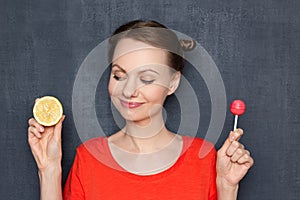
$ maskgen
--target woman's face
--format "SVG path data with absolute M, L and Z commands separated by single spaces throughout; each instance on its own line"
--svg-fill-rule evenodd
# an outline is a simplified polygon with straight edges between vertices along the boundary
M 117 45 L 114 53 L 111 72 L 110 76 L 109 87 L 108 87 L 112 102 L 120 113 L 126 120 L 138 122 L 145 121 L 157 116 L 161 117 L 162 106 L 167 96 L 173 93 L 177 87 L 180 77 L 180 73 L 169 67 L 168 66 L 167 55 L 166 51 L 132 39 L 121 39 Z

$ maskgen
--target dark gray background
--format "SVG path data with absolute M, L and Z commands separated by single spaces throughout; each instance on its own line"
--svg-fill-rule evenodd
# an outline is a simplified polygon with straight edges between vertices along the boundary
M 242 98 L 247 102 L 248 110 L 240 119 L 239 125 L 244 128 L 245 134 L 242 141 L 251 152 L 255 160 L 255 165 L 240 185 L 239 200 L 261 200 L 293 200 L 300 199 L 300 169 L 299 165 L 300 135 L 300 105 L 300 81 L 299 50 L 300 38 L 300 1 L 294 0 L 251 0 L 247 1 L 237 0 L 230 1 L 214 0 L 139 1 L 121 0 L 100 1 L 86 0 L 54 0 L 48 1 L 28 0 L 24 1 L 8 0 L 0 0 L 0 64 L 1 68 L 0 127 L 0 199 L 11 200 L 26 199 L 30 200 L 39 199 L 39 186 L 36 166 L 27 143 L 27 120 L 31 117 L 34 98 L 46 95 L 55 95 L 63 102 L 66 117 L 63 130 L 63 178 L 64 182 L 73 160 L 75 149 L 81 142 L 77 134 L 72 117 L 72 89 L 77 71 L 84 59 L 93 48 L 110 35 L 115 28 L 128 21 L 135 19 L 154 19 L 173 29 L 193 37 L 207 50 L 219 68 L 225 85 L 228 101 L 237 98 Z M 194 76 L 192 67 L 184 70 L 186 75 L 199 95 L 202 119 L 199 136 L 206 130 L 210 110 L 208 93 L 204 83 L 201 87 L 201 76 Z M 106 132 L 110 133 L 117 129 L 111 120 L 108 99 L 104 77 L 98 87 L 104 95 L 101 101 L 96 103 L 97 111 Z M 215 147 L 219 148 L 232 127 L 233 116 L 228 112 L 222 135 Z M 168 120 L 169 128 L 176 130 L 176 123 L 171 122 L 178 120 L 176 116 Z M 178 106 L 174 100 L 169 109 L 174 111 Z

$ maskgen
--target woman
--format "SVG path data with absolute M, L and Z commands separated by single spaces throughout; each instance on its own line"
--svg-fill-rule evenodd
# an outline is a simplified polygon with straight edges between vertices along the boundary
M 240 128 L 231 133 L 217 154 L 211 143 L 198 138 L 193 138 L 173 133 L 165 127 L 162 111 L 162 107 L 167 96 L 173 94 L 178 87 L 183 66 L 183 50 L 193 47 L 178 40 L 175 34 L 164 26 L 154 21 L 137 21 L 127 23 L 116 30 L 110 40 L 111 47 L 109 53 L 112 65 L 108 89 L 112 102 L 127 123 L 121 130 L 109 137 L 105 138 L 101 137 L 92 139 L 77 148 L 76 156 L 62 195 L 61 188 L 61 129 L 64 117 L 54 127 L 44 127 L 37 123 L 33 118 L 29 120 L 28 140 L 39 170 L 41 199 L 158 199 L 205 199 L 232 200 L 237 198 L 238 184 L 253 164 L 253 160 L 248 152 L 238 141 L 244 132 Z

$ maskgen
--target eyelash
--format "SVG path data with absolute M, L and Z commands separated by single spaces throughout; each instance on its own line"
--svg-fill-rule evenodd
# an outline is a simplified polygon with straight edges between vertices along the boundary
M 141 78 L 141 81 L 145 84 L 150 84 L 154 82 L 154 80 L 149 80 L 151 81 L 146 80 L 142 80 Z
M 120 81 L 125 80 L 125 78 L 121 77 L 118 76 L 114 74 L 113 77 L 115 80 Z M 145 84 L 150 84 L 154 82 L 154 80 L 149 80 L 151 81 L 147 80 L 142 80 L 141 78 L 141 82 L 143 82 Z
M 120 77 L 114 74 L 113 77 L 115 80 L 120 81 L 124 80 L 125 78 Z

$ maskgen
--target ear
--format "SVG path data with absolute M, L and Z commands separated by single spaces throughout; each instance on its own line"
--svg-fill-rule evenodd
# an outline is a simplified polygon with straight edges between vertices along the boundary
M 169 88 L 168 95 L 170 95 L 174 93 L 178 87 L 180 82 L 181 74 L 182 73 L 178 71 L 176 72 L 175 72 L 170 83 Z

